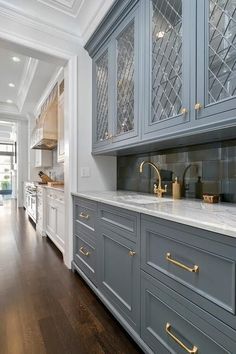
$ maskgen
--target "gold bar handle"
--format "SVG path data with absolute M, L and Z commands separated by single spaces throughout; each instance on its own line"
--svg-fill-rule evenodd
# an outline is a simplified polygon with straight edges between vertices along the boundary
M 128 254 L 130 255 L 128 256 L 135 256 L 136 252 L 135 251 L 131 251 L 131 249 Z
M 168 335 L 182 348 L 188 353 L 191 354 L 197 354 L 198 352 L 198 348 L 195 346 L 194 345 L 192 349 L 190 349 L 186 346 L 185 346 L 183 342 L 181 341 L 175 336 L 171 333 L 171 327 L 170 323 L 166 323 L 166 328 L 165 328 Z
M 81 248 L 80 246 L 79 252 L 85 256 L 87 257 L 91 254 L 87 251 L 85 251 L 83 245 Z
M 166 255 L 166 260 L 171 263 L 176 265 L 177 266 L 190 272 L 196 273 L 199 272 L 199 266 L 197 265 L 195 265 L 191 268 L 171 258 L 171 254 L 168 252 Z
M 89 219 L 89 215 L 82 212 L 79 214 L 80 218 L 82 218 L 88 220 Z

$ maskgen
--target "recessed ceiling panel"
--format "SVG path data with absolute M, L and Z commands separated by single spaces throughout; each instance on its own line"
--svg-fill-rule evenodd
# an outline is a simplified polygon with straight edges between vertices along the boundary
M 80 9 L 83 4 L 84 0 L 38 0 L 38 2 L 62 12 L 68 15 L 73 17 L 77 17 L 79 13 Z

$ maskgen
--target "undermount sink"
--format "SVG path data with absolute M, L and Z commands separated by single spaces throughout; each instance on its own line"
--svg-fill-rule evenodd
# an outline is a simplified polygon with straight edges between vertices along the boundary
M 125 195 L 116 197 L 120 202 L 135 204 L 140 205 L 145 205 L 159 203 L 168 202 L 172 201 L 168 198 L 159 198 L 155 196 L 151 196 L 135 195 Z

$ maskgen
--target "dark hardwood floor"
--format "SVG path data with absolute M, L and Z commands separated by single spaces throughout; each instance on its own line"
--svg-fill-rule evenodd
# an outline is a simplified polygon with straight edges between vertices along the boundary
M 17 210 L 14 202 L 8 201 L 4 206 L 0 206 L 0 354 L 41 354 L 100 353 L 114 354 L 119 353 L 131 354 L 142 353 L 139 349 L 118 323 L 91 291 L 81 278 L 67 269 L 63 264 L 61 255 L 50 241 L 37 235 L 33 226 L 28 220 L 23 209 Z

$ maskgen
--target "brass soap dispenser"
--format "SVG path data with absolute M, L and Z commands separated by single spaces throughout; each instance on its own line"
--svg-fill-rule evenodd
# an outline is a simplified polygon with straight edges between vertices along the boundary
M 181 186 L 179 180 L 178 182 L 178 177 L 175 177 L 175 181 L 172 184 L 172 193 L 173 199 L 181 199 Z

